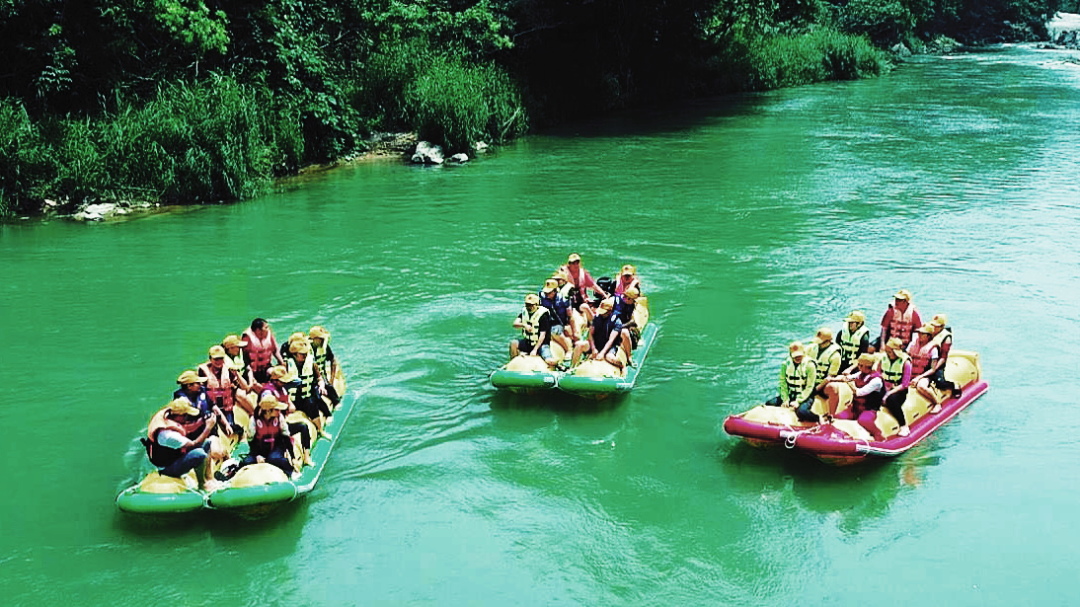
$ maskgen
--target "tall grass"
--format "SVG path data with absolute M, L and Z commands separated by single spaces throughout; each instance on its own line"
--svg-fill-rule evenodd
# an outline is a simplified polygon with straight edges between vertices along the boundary
M 819 28 L 805 34 L 762 36 L 749 43 L 747 89 L 769 89 L 832 80 L 850 80 L 879 74 L 887 69 L 888 64 L 883 53 L 872 45 L 867 38 L 842 33 L 826 28 Z

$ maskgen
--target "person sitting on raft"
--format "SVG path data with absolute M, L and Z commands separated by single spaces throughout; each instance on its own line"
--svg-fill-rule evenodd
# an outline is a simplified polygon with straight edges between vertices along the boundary
M 894 296 L 894 302 L 890 304 L 881 321 L 881 333 L 876 343 L 877 350 L 883 349 L 887 340 L 893 337 L 899 337 L 904 344 L 909 344 L 913 339 L 913 330 L 922 324 L 919 314 L 912 301 L 912 295 L 907 289 L 900 289 Z
M 286 454 L 292 447 L 289 426 L 282 417 L 282 412 L 288 408 L 288 404 L 282 402 L 269 393 L 261 398 L 255 414 L 251 419 L 248 430 L 249 440 L 249 452 L 241 463 L 241 467 L 264 462 L 273 465 L 282 470 L 287 477 L 291 477 L 295 471 Z
M 211 436 L 217 418 L 206 420 L 201 411 L 190 404 L 186 398 L 176 398 L 154 415 L 149 424 L 146 438 L 141 439 L 146 448 L 149 461 L 165 476 L 180 478 L 191 470 L 195 471 L 199 489 L 205 489 L 211 459 L 225 459 L 216 437 Z
M 881 375 L 886 391 L 883 397 L 883 403 L 886 409 L 890 412 L 900 425 L 898 432 L 900 436 L 908 436 L 910 432 L 902 406 L 906 402 L 912 373 L 911 359 L 903 349 L 903 345 L 900 338 L 889 338 L 885 345 L 884 355 L 878 359 L 875 368 Z
M 885 388 L 881 374 L 873 369 L 877 358 L 872 354 L 863 354 L 856 360 L 856 371 L 833 378 L 825 389 L 829 397 L 829 413 L 835 412 L 839 402 L 839 384 L 846 384 L 853 392 L 851 407 L 835 415 L 836 419 L 857 419 L 860 426 L 867 430 L 878 442 L 886 439 L 876 425 L 876 413 L 880 408 Z
M 929 383 L 933 384 L 937 389 L 950 394 L 952 398 L 957 399 L 962 396 L 962 390 L 957 384 L 945 379 L 944 372 L 948 357 L 953 341 L 951 328 L 946 326 L 948 318 L 943 314 L 936 314 L 928 324 L 933 332 L 931 342 L 939 347 L 939 357 L 929 378 Z M 940 406 L 935 407 L 940 411 Z
M 527 355 L 540 355 L 552 369 L 560 362 L 554 358 L 550 347 L 551 331 L 553 321 L 548 309 L 540 304 L 540 298 L 535 294 L 530 293 L 524 299 L 524 307 L 514 321 L 512 325 L 522 331 L 522 338 L 511 340 L 509 347 L 510 359 L 515 358 L 520 353 Z
M 558 283 L 556 279 L 547 279 L 539 294 L 540 304 L 547 309 L 552 322 L 551 331 L 551 339 L 562 347 L 564 352 L 568 353 L 572 351 L 573 347 L 571 340 L 566 337 L 570 326 L 570 313 L 569 302 L 558 294 Z
M 318 387 L 321 382 L 321 375 L 310 354 L 310 348 L 305 334 L 300 334 L 302 338 L 290 341 L 289 354 L 287 361 L 287 367 L 289 374 L 294 376 L 300 381 L 289 389 L 293 406 L 306 414 L 315 425 L 320 436 L 331 438 L 324 431 L 325 424 L 329 422 L 332 415 L 330 408 L 319 392 Z
M 222 412 L 230 427 L 235 432 L 243 433 L 243 428 L 236 423 L 233 411 L 234 406 L 240 406 L 246 410 L 249 415 L 254 411 L 246 401 L 236 398 L 236 389 L 242 385 L 248 387 L 238 375 L 226 362 L 227 355 L 225 350 L 220 344 L 210 347 L 209 354 L 209 360 L 198 367 L 198 375 L 206 380 L 206 392 L 208 400 Z
M 626 263 L 622 268 L 614 289 L 614 295 L 621 295 L 631 288 L 635 289 L 640 293 L 642 289 L 640 281 L 637 276 L 635 266 Z
M 614 347 L 616 342 L 620 337 L 622 332 L 622 327 L 617 316 L 612 313 L 615 306 L 614 298 L 609 298 L 602 301 L 597 309 L 589 331 L 587 340 L 578 341 L 571 361 L 576 362 L 587 350 L 592 360 L 605 361 L 620 369 L 624 366 L 617 356 L 618 349 Z
M 573 285 L 568 282 L 568 274 L 563 266 L 556 270 L 551 278 L 557 281 L 558 287 L 557 292 L 559 297 L 566 301 L 569 308 L 567 316 L 570 324 L 563 326 L 570 329 L 569 341 L 573 344 L 578 340 L 586 338 L 585 331 L 586 326 L 585 317 L 571 304 L 571 294 L 574 289 Z
M 255 382 L 250 369 L 244 357 L 242 348 L 248 344 L 235 334 L 230 334 L 222 340 L 221 345 L 225 350 L 229 366 L 234 370 L 241 381 L 241 387 L 242 395 L 249 395 L 253 399 L 257 399 L 258 395 L 262 390 L 262 384 Z M 254 401 L 245 405 L 245 409 L 249 407 L 254 411 Z
M 866 317 L 863 311 L 854 309 L 845 320 L 845 325 L 836 336 L 836 343 L 840 347 L 841 355 L 840 369 L 845 372 L 853 370 L 857 358 L 862 354 L 870 352 L 870 330 L 865 324 Z
M 814 402 L 814 391 L 816 375 L 816 364 L 810 357 L 806 356 L 806 350 L 801 342 L 796 341 L 789 344 L 789 353 L 781 365 L 779 384 L 779 395 L 765 402 L 767 406 L 785 407 L 794 409 L 799 420 L 806 422 L 814 422 L 819 421 L 818 415 L 811 410 Z
M 291 401 L 289 394 L 288 386 L 296 381 L 296 376 L 292 374 L 283 366 L 277 366 L 270 369 L 268 373 L 268 380 L 263 391 L 259 396 L 259 401 L 270 396 L 281 402 L 286 404 L 285 414 L 289 414 L 296 410 Z M 288 430 L 291 435 L 300 437 L 299 454 L 306 465 L 314 465 L 309 455 L 312 444 L 312 436 L 307 424 L 301 421 L 299 422 L 291 422 L 287 424 Z
M 268 322 L 261 318 L 255 318 L 249 328 L 244 331 L 243 339 L 247 342 L 244 351 L 247 365 L 251 370 L 254 380 L 261 384 L 266 382 L 268 378 L 267 374 L 275 359 L 279 364 L 284 365 L 284 361 L 278 351 L 279 346 Z
M 321 390 L 335 408 L 340 402 L 340 397 L 334 385 L 334 380 L 339 374 L 338 362 L 329 344 L 330 334 L 326 329 L 317 325 L 310 328 L 308 335 L 316 368 L 321 375 L 323 383 Z
M 824 390 L 827 379 L 835 376 L 842 370 L 840 347 L 834 343 L 832 329 L 828 327 L 821 327 L 817 332 L 813 341 L 806 349 L 807 354 L 815 363 L 816 372 L 814 394 L 824 396 Z
M 632 351 L 637 348 L 641 332 L 634 318 L 634 314 L 636 307 L 636 302 L 639 296 L 639 292 L 636 288 L 632 287 L 621 294 L 614 297 L 615 301 L 613 314 L 620 324 L 620 346 L 625 356 L 629 366 L 634 366 Z
M 185 399 L 190 405 L 198 410 L 204 419 L 210 418 L 212 414 L 217 414 L 221 420 L 225 419 L 223 413 L 216 403 L 210 402 L 204 384 L 209 380 L 205 377 L 201 377 L 193 370 L 185 370 L 177 379 L 178 388 L 173 394 L 173 399 Z M 225 433 L 231 435 L 233 431 L 229 425 L 223 423 L 222 428 Z
M 568 258 L 567 264 L 559 269 L 566 274 L 568 281 L 572 286 L 569 299 L 572 307 L 580 311 L 590 322 L 593 314 L 592 308 L 588 304 L 589 300 L 586 289 L 591 289 L 599 298 L 606 299 L 610 296 L 599 286 L 587 270 L 582 267 L 580 255 L 573 253 Z
M 933 374 L 940 356 L 939 347 L 932 341 L 933 331 L 931 325 L 927 324 L 918 328 L 916 333 L 917 337 L 909 344 L 907 351 L 911 359 L 913 376 L 911 382 L 917 392 L 923 396 L 929 401 L 931 406 L 930 413 L 937 413 L 941 407 L 935 404 L 936 400 L 933 394 L 929 389 L 929 382 L 928 377 Z

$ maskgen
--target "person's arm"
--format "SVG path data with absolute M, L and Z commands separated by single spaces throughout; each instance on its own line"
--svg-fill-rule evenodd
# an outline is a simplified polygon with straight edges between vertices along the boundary
M 940 361 L 939 352 L 935 346 L 930 353 L 930 362 L 924 372 L 912 379 L 915 381 L 927 377 L 934 373 L 936 370 Z
M 903 373 L 900 385 L 901 388 L 905 388 L 909 386 L 911 379 L 912 369 L 912 365 L 910 359 L 905 360 L 903 367 Z
M 524 312 L 522 312 L 513 320 L 513 327 L 517 329 L 523 329 L 525 325 L 523 318 Z
M 879 377 L 875 377 L 869 381 L 863 387 L 854 389 L 854 395 L 858 397 L 864 397 L 882 388 L 883 386 L 883 380 Z
M 191 442 L 196 446 L 200 446 L 210 435 L 214 430 L 217 419 L 217 414 L 215 413 L 212 420 L 207 420 L 204 426 L 202 433 L 195 439 Z M 228 430 L 231 434 L 231 429 Z
M 587 270 L 583 270 L 584 278 L 582 286 L 584 288 L 590 288 L 603 299 L 606 299 L 610 296 L 602 289 L 599 286 L 592 277 Z
M 870 332 L 866 331 L 860 339 L 860 343 L 858 349 L 856 353 L 856 359 L 860 355 L 869 352 L 870 348 Z
M 608 340 L 600 354 L 600 358 L 604 358 L 611 349 L 620 335 L 621 331 L 621 327 L 617 324 L 612 329 L 609 334 Z
M 800 404 L 812 397 L 815 386 L 813 381 L 816 377 L 816 365 L 811 359 L 804 367 L 807 376 L 801 391 L 797 396 L 797 403 Z
M 234 369 L 229 370 L 232 376 L 233 383 L 240 386 L 241 389 L 245 391 L 251 391 L 251 384 L 242 376 Z
M 270 342 L 272 347 L 271 352 L 271 360 L 276 358 L 279 364 L 284 365 L 285 362 L 281 355 L 280 351 L 280 347 L 273 332 L 271 330 L 270 335 Z
M 779 391 L 781 403 L 785 405 L 790 402 L 789 396 L 790 396 L 786 375 L 786 368 L 789 363 L 786 361 L 781 365 L 779 377 Z

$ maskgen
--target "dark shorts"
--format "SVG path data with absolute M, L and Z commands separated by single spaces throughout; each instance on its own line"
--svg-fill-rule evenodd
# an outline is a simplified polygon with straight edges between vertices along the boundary
M 533 344 L 527 339 L 522 338 L 518 340 L 518 349 L 520 353 L 528 355 L 533 351 Z M 552 357 L 552 353 L 549 345 L 546 344 L 541 345 L 538 353 L 541 357 L 546 359 Z

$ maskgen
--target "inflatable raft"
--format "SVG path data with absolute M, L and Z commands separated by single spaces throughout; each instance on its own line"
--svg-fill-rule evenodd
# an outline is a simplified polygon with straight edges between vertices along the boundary
M 618 357 L 624 365 L 622 369 L 605 361 L 587 360 L 567 370 L 551 370 L 540 356 L 520 354 L 491 374 L 490 381 L 494 387 L 518 393 L 531 394 L 558 389 L 584 398 L 603 399 L 615 394 L 625 393 L 633 389 L 644 362 L 659 332 L 656 323 L 650 322 L 649 306 L 647 297 L 639 297 L 636 303 L 634 318 L 638 326 L 642 328 L 638 344 L 632 354 L 634 366 L 627 366 L 625 357 L 620 350 Z M 552 342 L 551 347 L 555 356 L 568 360 L 568 354 L 557 344 Z
M 899 422 L 883 408 L 877 413 L 876 424 L 885 439 L 879 442 L 855 420 L 837 420 L 823 424 L 800 422 L 792 409 L 760 405 L 740 414 L 729 416 L 723 424 L 727 434 L 741 437 L 754 446 L 783 445 L 790 449 L 807 453 L 829 464 L 846 465 L 872 458 L 894 457 L 909 450 L 965 409 L 989 388 L 982 375 L 978 353 L 954 350 L 949 354 L 945 372 L 945 378 L 962 387 L 962 396 L 955 398 L 931 388 L 942 410 L 937 413 L 928 413 L 933 404 L 912 388 L 903 407 L 910 431 L 908 436 L 899 436 Z M 852 394 L 843 386 L 838 412 L 850 406 Z M 820 415 L 827 410 L 825 400 L 818 396 L 812 410 Z
M 333 448 L 359 398 L 345 391 L 345 382 L 340 370 L 333 384 L 342 398 L 324 430 L 332 439 L 318 438 L 312 446 L 310 457 L 315 465 L 302 467 L 299 473 L 290 478 L 274 465 L 263 463 L 243 467 L 229 480 L 216 485 L 212 492 L 198 490 L 194 472 L 190 472 L 182 478 L 165 477 L 154 470 L 145 475 L 142 480 L 121 492 L 116 499 L 117 506 L 124 512 L 150 515 L 187 513 L 207 509 L 227 510 L 248 518 L 256 518 L 264 516 L 277 507 L 314 489 Z M 247 455 L 248 444 L 219 434 L 231 460 L 240 461 Z M 246 427 L 249 418 L 238 406 L 234 411 L 237 423 Z M 302 412 L 295 412 L 286 417 L 287 421 L 311 423 Z M 317 436 L 312 425 L 311 436 Z

